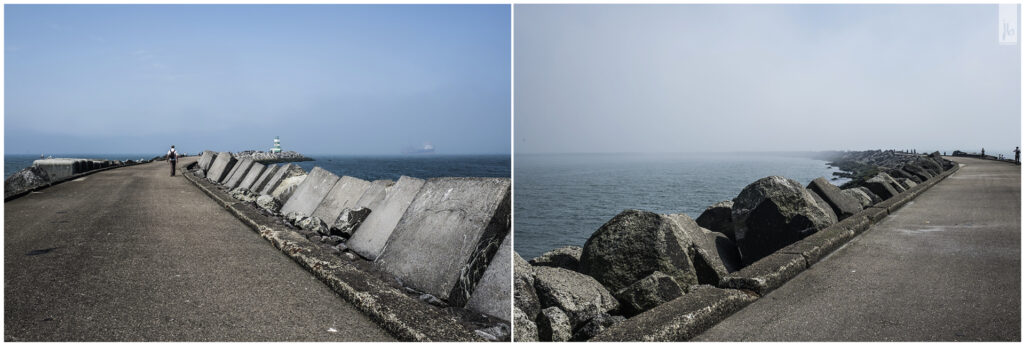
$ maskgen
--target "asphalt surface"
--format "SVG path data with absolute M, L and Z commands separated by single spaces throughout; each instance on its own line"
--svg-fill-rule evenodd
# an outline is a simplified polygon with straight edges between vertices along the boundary
M 162 162 L 103 171 L 4 203 L 4 340 L 9 341 L 391 341 L 392 337 L 293 261 L 272 246 L 181 176 L 169 177 L 168 163 Z M 188 158 L 179 162 L 180 167 L 196 158 Z
M 992 161 L 963 158 L 949 158 L 964 164 L 959 171 L 930 189 L 831 255 L 777 289 L 698 336 L 696 341 L 1020 341 L 1021 337 L 1020 166 Z

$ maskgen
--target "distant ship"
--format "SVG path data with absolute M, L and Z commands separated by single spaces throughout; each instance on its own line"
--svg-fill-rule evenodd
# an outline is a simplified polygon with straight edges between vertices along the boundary
M 435 152 L 434 146 L 430 143 L 426 143 L 420 148 L 413 148 L 411 147 L 403 150 L 403 154 L 431 154 Z

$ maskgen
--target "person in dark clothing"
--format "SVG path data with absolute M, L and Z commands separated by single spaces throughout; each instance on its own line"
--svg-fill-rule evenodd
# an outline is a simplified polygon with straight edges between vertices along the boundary
M 174 145 L 172 145 L 166 156 L 171 166 L 171 177 L 175 176 L 176 164 L 177 158 L 178 156 L 175 149 Z
M 1020 152 L 1019 146 L 1017 146 L 1014 151 L 1015 155 L 1015 160 L 1014 160 L 1016 164 L 1020 164 L 1020 156 L 1021 150 Z

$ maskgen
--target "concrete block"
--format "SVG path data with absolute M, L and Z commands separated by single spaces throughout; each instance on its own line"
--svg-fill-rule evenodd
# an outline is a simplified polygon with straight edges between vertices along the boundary
M 338 181 L 339 177 L 319 167 L 314 167 L 283 206 L 280 212 L 283 216 L 292 212 L 296 212 L 305 216 L 311 216 L 314 211 L 319 205 Z
M 237 160 L 236 163 L 226 174 L 218 183 L 222 185 L 226 184 L 229 179 L 234 176 L 234 175 L 241 166 L 241 160 Z
M 233 189 L 237 187 L 245 177 L 255 162 L 250 158 L 244 158 L 237 164 L 237 168 L 231 176 L 227 180 L 224 184 L 228 189 Z
M 868 217 L 865 213 L 861 212 L 838 223 L 833 226 L 842 227 L 851 230 L 855 234 L 859 234 L 869 229 L 872 224 L 871 220 Z
M 219 152 L 210 168 L 207 172 L 207 178 L 215 182 L 220 182 L 232 168 L 233 168 L 237 161 L 229 152 Z
M 319 218 L 329 224 L 333 223 L 341 213 L 344 208 L 355 208 L 356 203 L 371 184 L 371 182 L 350 176 L 342 176 L 313 211 L 311 216 Z
M 406 176 L 402 176 L 394 185 L 385 188 L 384 197 L 378 203 L 366 205 L 372 212 L 363 222 L 352 237 L 347 242 L 348 247 L 358 254 L 369 259 L 376 259 L 380 254 L 390 236 L 411 203 L 426 181 L 421 179 Z
M 271 194 L 275 190 L 278 185 L 283 179 L 288 178 L 285 176 L 294 171 L 301 171 L 301 168 L 294 164 L 286 164 L 277 170 L 262 187 L 260 194 Z
M 217 156 L 217 152 L 209 151 L 208 150 L 203 152 L 198 162 L 199 167 L 201 170 L 208 171 L 212 165 L 214 161 Z
M 387 195 L 387 188 L 393 186 L 396 182 L 389 180 L 375 180 L 369 185 L 366 190 L 355 204 L 356 207 L 366 207 L 373 211 L 373 207 L 378 207 Z
M 429 179 L 405 212 L 376 262 L 386 272 L 402 280 L 405 285 L 447 300 L 450 305 L 463 306 L 510 228 L 510 178 L 462 178 L 446 177 Z
M 38 168 L 46 172 L 49 178 L 50 182 L 56 181 L 73 175 L 76 173 L 76 164 L 77 160 L 66 158 L 55 158 L 51 159 L 41 159 L 33 161 L 33 166 Z
M 855 236 L 855 232 L 846 225 L 836 224 L 820 231 L 777 251 L 783 253 L 797 254 L 803 256 L 809 267 L 820 260 L 820 259 L 841 247 Z
M 236 187 L 244 188 L 245 189 L 250 190 L 251 187 L 262 174 L 265 168 L 265 165 L 255 162 L 254 162 L 245 176 L 241 181 Z
M 807 268 L 806 258 L 799 254 L 775 252 L 723 278 L 720 287 L 726 288 L 751 290 L 762 296 L 777 288 Z
M 589 341 L 686 341 L 691 339 L 756 300 L 756 296 L 733 289 L 722 289 L 704 285 L 693 287 L 689 293 L 610 327 Z
M 465 307 L 472 311 L 484 314 L 510 322 L 511 318 L 511 309 L 510 305 L 512 296 L 511 281 L 511 233 L 508 233 L 497 251 L 491 260 L 489 265 L 473 291 Z
M 275 174 L 279 166 L 275 164 L 267 164 L 263 172 L 257 180 L 253 184 L 249 189 L 254 192 L 260 192 L 269 180 L 273 174 Z

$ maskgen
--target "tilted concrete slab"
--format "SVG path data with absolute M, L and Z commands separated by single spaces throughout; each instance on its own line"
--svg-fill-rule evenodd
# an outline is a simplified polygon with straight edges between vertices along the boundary
M 395 181 L 385 180 L 376 180 L 371 183 L 363 194 L 355 204 L 358 207 L 369 207 L 372 213 L 374 207 L 378 207 L 387 196 L 387 188 L 395 184 Z
M 236 159 L 236 163 L 235 164 L 218 183 L 222 185 L 226 184 L 228 180 L 230 180 L 241 166 L 241 160 Z
M 372 211 L 356 231 L 346 244 L 351 250 L 368 259 L 375 260 L 380 254 L 390 236 L 413 200 L 426 181 L 421 179 L 406 176 L 402 176 L 395 184 L 386 188 L 384 193 L 385 197 L 376 204 L 366 205 Z
M 246 175 L 237 186 L 246 189 L 250 189 L 256 181 L 262 174 L 266 166 L 257 162 L 254 162 Z
M 294 164 L 289 163 L 278 168 L 276 172 L 271 176 L 261 189 L 259 193 L 261 194 L 271 194 L 280 182 L 285 178 L 284 175 L 289 172 L 289 171 Z
M 208 150 L 203 152 L 198 162 L 198 165 L 201 170 L 208 171 L 212 165 L 218 153 Z
M 795 254 L 775 252 L 723 278 L 720 287 L 736 289 L 744 289 L 751 290 L 762 296 L 777 288 L 804 270 L 807 265 L 805 258 L 799 254 Z
M 282 207 L 280 213 L 286 215 L 292 212 L 296 212 L 306 216 L 311 216 L 316 209 L 338 181 L 339 177 L 319 167 L 314 167 L 305 179 Z
M 252 167 L 255 162 L 250 158 L 245 158 L 236 166 L 238 167 L 232 175 L 228 179 L 224 184 L 228 189 L 232 189 L 237 187 L 248 173 L 248 172 Z
M 426 182 L 406 211 L 387 242 L 385 248 L 375 262 L 385 270 L 400 279 L 405 285 L 447 300 L 450 305 L 462 307 L 510 228 L 510 180 L 506 178 L 480 178 L 446 177 L 430 179 Z
M 217 154 L 216 158 L 207 173 L 207 178 L 215 182 L 220 182 L 228 172 L 233 168 L 237 161 L 229 152 L 221 152 Z
M 43 170 L 47 173 L 51 181 L 55 181 L 85 171 L 81 169 L 81 164 L 78 159 L 64 158 L 53 158 L 51 159 L 41 159 L 33 161 L 33 166 Z
M 472 311 L 485 314 L 509 322 L 511 321 L 511 309 L 510 304 L 512 299 L 511 266 L 511 233 L 508 233 L 500 246 L 473 292 L 465 307 Z
M 721 321 L 756 300 L 756 296 L 733 289 L 722 289 L 704 285 L 694 287 L 690 292 L 671 301 L 656 307 L 609 328 L 590 340 L 602 342 L 617 341 L 687 341 Z
M 324 221 L 329 225 L 335 221 L 341 213 L 344 208 L 354 208 L 359 199 L 371 184 L 371 182 L 350 176 L 342 176 L 331 189 L 315 209 L 311 216 L 319 218 Z
M 255 193 L 259 193 L 270 179 L 273 174 L 275 174 L 279 166 L 275 164 L 267 164 L 263 172 L 260 176 L 249 189 Z

